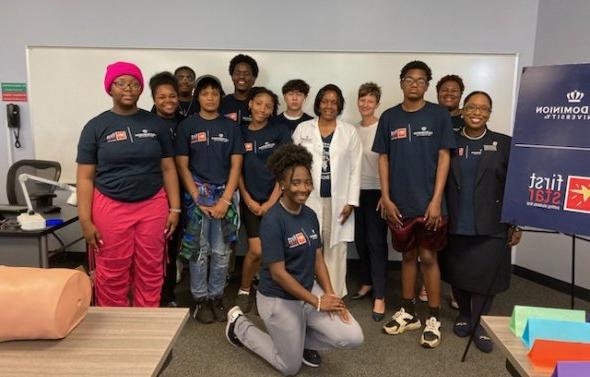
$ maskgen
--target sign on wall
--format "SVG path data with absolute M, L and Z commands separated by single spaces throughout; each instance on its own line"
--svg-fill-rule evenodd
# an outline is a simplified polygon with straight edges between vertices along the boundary
M 502 219 L 511 224 L 524 225 L 553 230 L 568 234 L 590 235 L 590 64 L 529 67 L 523 70 L 516 114 Z
M 25 83 L 1 83 L 2 101 L 7 102 L 27 102 L 27 92 Z

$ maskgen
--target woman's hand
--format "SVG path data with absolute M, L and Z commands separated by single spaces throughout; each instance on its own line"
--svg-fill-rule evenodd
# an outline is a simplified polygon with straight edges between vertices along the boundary
M 104 244 L 98 231 L 94 225 L 91 221 L 81 222 L 83 236 L 88 245 L 97 250 L 99 249 L 99 245 Z
M 396 205 L 390 200 L 382 198 L 381 199 L 382 211 L 385 215 L 384 219 L 385 219 L 397 226 L 401 227 L 403 224 L 402 219 L 402 215 Z
M 343 309 L 346 309 L 346 305 L 344 303 L 342 299 L 334 294 L 325 294 L 321 296 L 320 311 L 331 312 L 339 311 Z
M 435 231 L 439 228 L 442 218 L 441 217 L 441 204 L 433 200 L 429 204 L 424 215 L 425 225 L 425 229 Z
M 340 222 L 341 225 L 345 223 L 348 219 L 350 215 L 351 215 L 353 210 L 353 206 L 348 204 L 344 206 L 339 216 Z
M 253 200 L 250 200 L 246 203 L 248 208 L 254 215 L 258 216 L 262 216 L 262 206 L 257 201 Z
M 180 214 L 176 212 L 170 212 L 167 218 L 165 230 L 165 238 L 167 239 L 171 238 L 178 225 L 179 220 L 179 216 Z
M 210 208 L 209 212 L 211 217 L 215 218 L 216 219 L 223 219 L 225 216 L 229 208 L 229 204 L 225 203 L 227 202 L 222 199 L 221 197 L 213 207 L 208 207 Z
M 507 240 L 508 238 L 507 246 L 512 247 L 518 245 L 521 239 L 522 235 L 522 231 L 520 228 L 516 227 L 510 227 L 508 231 L 508 235 Z

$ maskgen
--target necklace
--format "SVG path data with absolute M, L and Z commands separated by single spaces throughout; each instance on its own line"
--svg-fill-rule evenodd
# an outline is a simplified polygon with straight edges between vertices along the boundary
M 487 132 L 487 128 L 485 128 L 483 133 L 480 135 L 476 137 L 472 137 L 466 134 L 464 129 L 461 130 L 461 135 L 465 137 L 470 140 L 479 140 L 483 138 L 486 134 Z
M 301 205 L 299 208 L 299 209 L 295 211 L 288 208 L 287 207 L 283 202 L 282 197 L 279 201 L 280 205 L 289 213 L 293 215 L 299 215 L 301 211 L 302 207 Z
M 189 103 L 188 107 L 185 109 L 180 101 L 179 102 L 179 112 L 181 116 L 186 118 L 187 117 L 194 101 L 190 100 Z

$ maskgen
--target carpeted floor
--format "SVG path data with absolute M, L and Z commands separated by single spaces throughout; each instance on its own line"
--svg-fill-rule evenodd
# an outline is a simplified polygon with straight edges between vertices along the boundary
M 505 368 L 505 359 L 497 348 L 490 354 L 484 354 L 472 345 L 465 363 L 460 361 L 467 341 L 452 334 L 452 327 L 457 312 L 448 306 L 449 287 L 445 285 L 442 313 L 442 344 L 432 351 L 419 346 L 420 330 L 394 336 L 382 333 L 381 327 L 393 313 L 393 306 L 399 304 L 400 286 L 400 270 L 391 270 L 389 279 L 390 285 L 386 319 L 378 324 L 371 319 L 371 304 L 369 299 L 358 301 L 347 300 L 350 310 L 364 330 L 365 342 L 361 348 L 353 350 L 335 350 L 322 353 L 323 364 L 318 369 L 303 367 L 299 376 L 443 376 L 488 377 L 509 376 Z M 244 348 L 235 348 L 228 343 L 224 336 L 225 322 L 208 325 L 199 324 L 191 318 L 183 330 L 174 348 L 171 362 L 161 374 L 162 377 L 217 376 L 280 376 L 267 363 Z M 491 315 L 509 315 L 514 304 L 569 308 L 569 296 L 513 275 L 511 290 L 497 296 Z M 190 300 L 186 275 L 176 290 L 180 306 L 189 306 Z M 348 287 L 350 292 L 355 292 L 358 286 L 356 277 L 358 270 L 353 262 L 350 267 Z M 226 292 L 226 301 L 230 307 L 238 287 L 238 278 L 236 274 Z M 590 302 L 576 300 L 576 308 L 590 310 Z M 425 314 L 426 304 L 419 304 L 418 309 L 421 315 Z M 248 316 L 261 324 L 260 318 L 253 314 Z

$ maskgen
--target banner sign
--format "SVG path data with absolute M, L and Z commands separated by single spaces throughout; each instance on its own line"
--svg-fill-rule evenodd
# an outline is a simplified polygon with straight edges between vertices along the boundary
M 7 102 L 27 102 L 27 92 L 25 83 L 2 83 L 0 84 L 2 96 L 2 101 Z
M 520 86 L 502 215 L 502 220 L 507 223 L 553 230 L 567 234 L 590 235 L 590 64 L 531 67 L 524 68 Z

